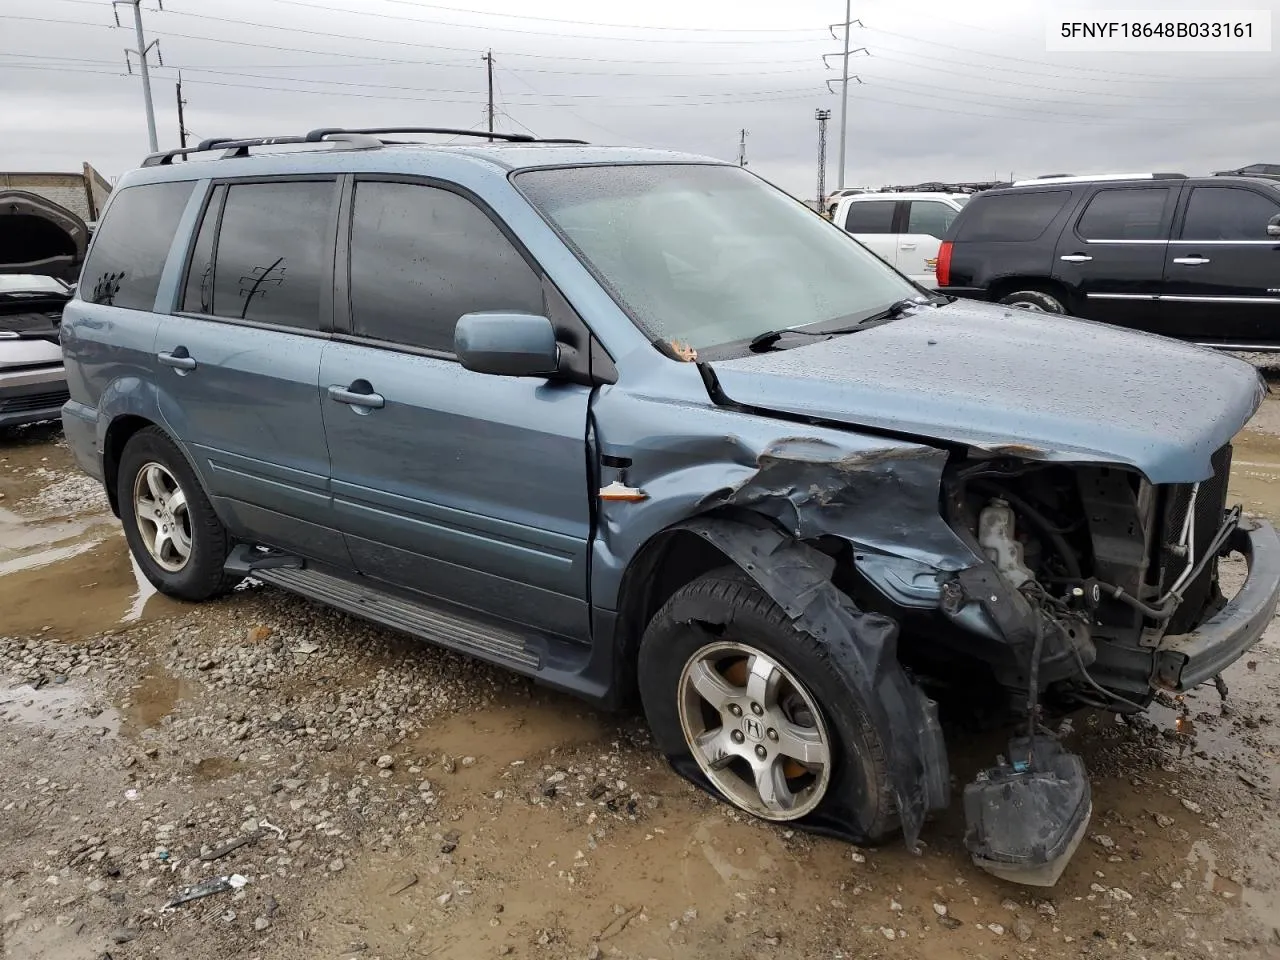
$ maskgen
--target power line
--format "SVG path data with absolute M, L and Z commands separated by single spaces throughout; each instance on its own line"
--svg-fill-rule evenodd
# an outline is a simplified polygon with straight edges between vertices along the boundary
M 906 40 L 944 48 L 979 56 L 1005 61 L 1037 65 L 1043 65 L 1041 61 L 987 52 L 971 48 L 929 39 L 922 37 L 898 33 L 879 28 L 863 27 L 870 32 Z M 1075 67 L 1067 66 L 1064 68 L 1079 72 L 1120 78 L 1137 79 L 1145 78 L 1155 81 L 1184 81 L 1190 78 L 1186 74 L 1178 75 L 1147 74 L 1086 67 Z M 1249 78 L 1229 78 L 1236 81 Z
M 427 8 L 478 15 L 564 24 L 581 25 L 625 29 L 696 32 L 737 33 L 788 33 L 811 32 L 811 29 L 739 28 L 711 28 L 656 26 L 629 24 L 603 23 L 588 21 L 561 19 L 520 14 L 496 13 L 465 8 L 451 7 L 428 3 L 419 3 L 412 0 L 386 0 L 386 2 L 417 8 Z M 76 0 L 76 2 L 93 2 L 93 0 Z
M 269 0 L 271 2 L 309 9 L 343 13 L 412 22 L 428 26 L 447 26 L 459 29 L 468 29 L 540 36 L 549 36 L 566 39 L 564 31 L 555 32 L 457 23 L 419 18 L 409 18 L 304 2 L 300 0 Z M 583 35 L 575 38 L 593 41 L 660 44 L 729 45 L 778 44 L 800 44 L 821 42 L 821 37 L 806 39 L 776 39 L 728 40 L 669 38 L 665 39 L 611 36 L 591 36 Z M 233 21 L 261 28 L 280 29 L 301 33 L 316 33 L 295 27 L 289 27 L 239 21 Z M 188 11 L 172 10 L 166 11 L 174 15 L 196 17 L 209 20 L 225 19 Z M 409 45 L 432 46 L 427 44 L 413 44 L 406 41 L 380 40 L 376 38 L 352 38 L 371 42 L 383 42 Z

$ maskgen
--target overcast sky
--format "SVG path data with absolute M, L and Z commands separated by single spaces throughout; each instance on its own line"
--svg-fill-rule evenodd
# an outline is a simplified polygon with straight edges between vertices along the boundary
M 159 38 L 165 67 L 152 70 L 160 146 L 178 145 L 174 80 L 181 67 L 192 137 L 299 133 L 318 126 L 434 125 L 480 127 L 486 98 L 483 51 L 493 48 L 500 128 L 613 143 L 660 146 L 733 159 L 744 127 L 750 167 L 803 199 L 816 192 L 817 108 L 832 109 L 827 189 L 837 184 L 839 97 L 825 88 L 839 73 L 838 57 L 825 69 L 821 56 L 841 49 L 827 27 L 844 16 L 842 0 L 650 0 L 643 4 L 578 0 L 441 0 L 162 0 L 141 0 L 148 39 Z M 850 62 L 863 83 L 850 86 L 846 183 L 854 185 L 1131 170 L 1207 171 L 1259 161 L 1280 162 L 1280 54 L 1052 54 L 1045 52 L 1045 12 L 1054 8 L 1037 0 L 986 0 L 981 5 L 927 0 L 858 0 L 851 45 L 868 49 Z M 86 160 L 111 177 L 135 166 L 148 150 L 140 80 L 124 72 L 125 46 L 135 46 L 131 7 L 121 5 L 117 29 L 109 0 L 0 0 L 0 170 L 75 170 Z M 1212 2 L 1074 0 L 1071 8 L 1210 7 Z M 1280 24 L 1280 0 L 1240 0 L 1231 6 L 1269 9 Z

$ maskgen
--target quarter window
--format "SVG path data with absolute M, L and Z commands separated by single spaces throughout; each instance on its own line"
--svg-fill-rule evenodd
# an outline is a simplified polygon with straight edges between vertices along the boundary
M 1140 189 L 1102 189 L 1090 200 L 1078 224 L 1078 231 L 1084 238 L 1094 240 L 1167 240 L 1167 231 L 1162 228 L 1164 211 L 1169 193 L 1168 188 L 1144 188 Z
M 1041 236 L 1061 210 L 1071 195 L 1070 191 L 1063 190 L 1026 192 L 1020 190 L 1002 194 L 976 197 L 967 207 L 958 227 L 957 240 L 1020 242 L 1034 240 Z
M 171 248 L 179 222 L 194 188 L 192 180 L 139 185 L 123 189 L 112 200 L 82 272 L 78 296 L 90 302 L 137 310 L 153 311 L 161 274 Z
M 544 313 L 541 279 L 483 210 L 455 192 L 417 184 L 369 181 L 356 184 L 350 244 L 350 295 L 352 332 L 357 335 L 452 354 L 457 321 L 465 313 L 502 310 L 538 314 Z
M 333 181 L 275 181 L 216 187 L 203 217 L 184 289 L 183 310 L 213 316 L 311 330 L 319 329 L 321 293 L 330 276 L 324 257 L 334 227 L 336 191 Z
M 1280 207 L 1273 201 L 1251 190 L 1227 187 L 1197 187 L 1191 192 L 1180 237 L 1187 240 L 1269 240 L 1266 230 L 1269 219 L 1280 213 Z
M 891 234 L 895 208 L 897 200 L 878 200 L 874 201 L 850 202 L 845 227 L 851 234 Z

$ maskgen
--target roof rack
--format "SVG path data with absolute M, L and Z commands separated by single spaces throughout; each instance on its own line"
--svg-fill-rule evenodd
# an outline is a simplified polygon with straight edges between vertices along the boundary
M 1012 186 L 1023 186 L 1056 183 L 1078 183 L 1102 181 L 1141 180 L 1159 180 L 1186 179 L 1187 175 L 1179 173 L 1128 173 L 1081 175 L 1051 175 L 1015 181 Z
M 250 148 L 263 146 L 305 144 L 332 144 L 341 149 L 373 149 L 381 147 L 387 142 L 379 137 L 383 134 L 436 134 L 485 138 L 507 142 L 554 144 L 586 144 L 582 140 L 563 138 L 538 138 L 528 134 L 480 131 L 438 127 L 385 127 L 356 129 L 336 128 L 318 128 L 301 136 L 295 135 L 255 138 L 212 138 L 201 141 L 197 146 L 158 152 L 147 156 L 142 163 L 143 167 L 172 164 L 177 157 L 185 159 L 193 154 L 218 150 L 224 151 L 219 160 L 248 156 Z
M 1216 171 L 1213 176 L 1234 176 L 1257 177 L 1272 179 L 1280 179 L 1280 164 L 1262 163 L 1255 163 L 1232 170 Z
M 311 140 L 303 136 L 286 136 L 255 138 L 212 138 L 201 141 L 197 146 L 158 152 L 150 155 L 143 160 L 142 166 L 171 165 L 176 158 L 187 158 L 193 154 L 218 150 L 224 151 L 220 159 L 228 159 L 248 156 L 250 147 L 290 144 L 324 143 L 337 145 L 341 149 L 371 149 L 381 147 L 383 142 L 371 136 L 361 136 L 336 131 L 332 136 L 320 137 Z
M 351 129 L 345 128 L 320 128 L 309 132 L 304 139 L 308 142 L 314 142 L 340 134 L 378 136 L 384 134 L 434 134 L 471 137 L 521 143 L 584 144 L 588 141 L 566 138 L 541 138 L 528 134 L 470 130 L 454 128 L 408 126 L 410 127 L 387 127 Z

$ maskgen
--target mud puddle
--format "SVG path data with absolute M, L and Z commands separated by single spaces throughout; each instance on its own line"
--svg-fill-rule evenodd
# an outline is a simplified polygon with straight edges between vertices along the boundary
M 23 684 L 0 690 L 0 721 L 33 727 L 48 733 L 84 732 L 104 736 L 118 734 L 121 724 L 121 717 L 115 710 L 94 704 L 84 692 L 67 683 L 38 686 Z
M 13 561 L 12 569 L 0 564 L 0 631 L 17 635 L 47 633 L 66 639 L 79 639 L 109 631 L 129 622 L 175 615 L 185 611 L 186 605 L 157 594 L 132 563 L 124 536 L 117 531 L 95 540 L 92 534 L 103 532 L 103 528 L 95 528 L 83 539 L 59 546 L 47 546 Z

